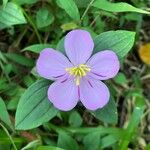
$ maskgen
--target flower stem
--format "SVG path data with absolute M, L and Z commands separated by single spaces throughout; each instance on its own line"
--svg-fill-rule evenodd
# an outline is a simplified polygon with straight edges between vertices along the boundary
M 8 131 L 3 125 L 3 124 L 0 123 L 0 125 L 3 129 L 9 138 L 14 148 L 14 150 L 18 150 L 11 136 Z
M 80 20 L 82 22 L 84 18 L 92 4 L 93 4 L 94 0 L 91 0 L 91 1 L 88 5 L 82 16 Z

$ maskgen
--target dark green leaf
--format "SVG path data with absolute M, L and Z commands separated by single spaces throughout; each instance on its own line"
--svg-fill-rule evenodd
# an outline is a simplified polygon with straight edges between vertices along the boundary
M 19 64 L 29 67 L 33 67 L 34 65 L 34 61 L 31 59 L 21 55 L 14 53 L 6 53 L 5 56 L 11 60 Z
M 19 102 L 16 114 L 16 129 L 24 130 L 29 129 L 31 129 L 37 127 L 45 122 L 46 122 L 53 118 L 57 114 L 58 110 L 55 109 L 50 102 L 47 97 L 47 92 L 49 85 L 50 87 L 50 82 L 47 80 L 41 80 L 39 81 L 38 81 L 28 88 L 24 94 L 22 96 Z
M 71 126 L 78 127 L 82 125 L 82 121 L 83 121 L 80 115 L 77 111 L 72 111 L 69 117 L 69 123 Z
M 83 140 L 84 146 L 84 150 L 98 150 L 100 143 L 100 133 L 98 132 L 92 132 L 94 133 L 90 133 L 84 137 L 84 142 Z
M 13 126 L 10 120 L 9 115 L 7 111 L 6 105 L 5 104 L 1 97 L 0 98 L 0 120 L 2 121 L 12 129 L 13 129 Z
M 56 47 L 56 50 L 58 50 L 64 54 L 65 54 L 64 42 L 64 38 L 62 38 L 58 43 Z
M 96 118 L 102 121 L 107 123 L 116 124 L 118 120 L 117 109 L 116 105 L 113 99 L 111 97 L 107 105 L 101 109 L 99 109 L 92 113 Z
M 116 3 L 112 3 L 107 0 L 96 0 L 93 4 L 93 6 L 106 11 L 115 12 L 135 12 L 139 13 L 150 14 L 150 12 L 146 11 L 143 10 L 135 7 L 127 3 L 121 2 Z
M 58 138 L 58 142 L 57 146 L 64 149 L 69 150 L 78 150 L 79 149 L 78 146 L 77 142 L 70 136 L 64 132 L 60 132 Z
M 128 51 L 129 52 L 133 45 L 134 44 L 135 34 L 134 32 L 119 30 L 115 31 L 111 31 L 105 32 L 97 36 L 96 37 L 94 40 L 95 45 L 94 52 L 98 52 L 104 50 L 112 50 L 117 54 L 120 59 L 127 55 Z
M 54 17 L 52 13 L 45 7 L 41 8 L 40 8 L 38 12 L 37 10 L 36 19 L 36 24 L 38 28 L 41 28 L 46 27 L 53 23 L 54 19 Z
M 72 19 L 76 20 L 80 20 L 80 16 L 79 11 L 77 7 L 75 2 L 73 1 L 75 0 L 57 0 L 58 5 L 66 11 L 66 12 Z

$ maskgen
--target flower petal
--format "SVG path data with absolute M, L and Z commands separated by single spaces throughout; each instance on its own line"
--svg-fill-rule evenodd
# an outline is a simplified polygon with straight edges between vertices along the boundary
M 70 79 L 62 81 L 59 80 L 55 82 L 49 87 L 48 92 L 48 96 L 49 100 L 53 103 L 54 106 L 60 110 L 64 111 L 68 111 L 74 108 L 76 105 L 79 99 L 78 92 L 78 88 L 75 84 L 73 79 Z
M 54 80 L 66 74 L 65 68 L 71 67 L 72 65 L 66 57 L 61 53 L 55 50 L 50 48 L 47 48 L 45 49 L 41 52 L 39 57 L 37 61 L 36 67 L 37 71 L 39 74 L 41 76 L 48 79 Z
M 93 40 L 92 39 L 89 33 L 90 32 L 88 32 L 84 30 L 74 30 L 70 32 L 66 35 L 65 40 L 65 50 L 67 55 L 70 60 L 74 65 L 83 64 L 88 60 L 92 53 L 94 46 Z
M 89 65 L 91 69 L 91 72 L 89 72 L 89 75 L 97 79 L 104 80 L 112 78 L 118 73 L 120 67 L 118 58 L 116 54 L 112 51 L 108 50 L 103 51 L 99 52 L 92 56 L 90 60 L 87 63 L 88 67 Z
M 107 87 L 103 82 L 93 79 L 85 79 L 85 78 L 81 80 L 80 89 L 80 99 L 83 104 L 87 109 L 91 110 L 95 110 L 103 107 L 108 103 L 110 95 L 109 91 Z

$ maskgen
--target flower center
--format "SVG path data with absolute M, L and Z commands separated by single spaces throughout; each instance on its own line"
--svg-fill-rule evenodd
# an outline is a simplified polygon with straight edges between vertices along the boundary
M 81 79 L 84 75 L 85 77 L 87 73 L 90 72 L 91 68 L 90 70 L 90 67 L 84 64 L 79 64 L 81 65 L 76 66 L 78 67 L 66 68 L 66 70 L 69 74 L 74 76 L 75 78 L 75 82 L 77 86 L 80 84 L 80 77 Z

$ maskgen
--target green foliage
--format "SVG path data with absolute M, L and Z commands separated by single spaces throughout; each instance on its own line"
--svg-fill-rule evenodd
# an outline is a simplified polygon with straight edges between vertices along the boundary
M 31 0 L 33 1 L 29 0 L 14 0 L 18 3 L 17 4 L 21 5 L 26 4 L 33 4 L 39 1 L 40 0 Z
M 46 7 L 42 7 L 44 8 L 40 8 L 37 12 L 36 17 L 36 24 L 38 28 L 43 28 L 48 26 L 53 23 L 54 19 L 54 17 L 52 13 L 50 13 L 50 12 Z
M 69 117 L 69 124 L 72 126 L 77 127 L 81 126 L 83 121 L 80 115 L 77 111 L 72 111 Z
M 111 97 L 108 104 L 104 107 L 101 109 L 99 109 L 92 113 L 95 117 L 102 121 L 107 123 L 116 124 L 118 120 L 118 117 L 116 105 L 112 97 Z
M 36 149 L 38 150 L 64 150 L 64 149 L 52 146 L 41 146 Z
M 96 0 L 93 4 L 93 6 L 106 11 L 115 12 L 134 12 L 141 13 L 150 14 L 150 12 L 142 10 L 138 8 L 134 7 L 131 5 L 127 3 L 121 2 L 116 3 L 112 3 L 107 0 Z
M 84 145 L 84 150 L 94 150 L 92 149 L 97 150 L 99 148 L 100 144 L 100 133 L 98 132 L 92 132 L 94 133 L 90 133 L 85 136 L 83 141 Z
M 4 9 L 5 7 L 8 2 L 8 0 L 3 0 L 3 5 Z
M 120 73 L 119 73 L 115 76 L 114 81 L 119 84 L 123 84 L 127 83 L 127 79 L 125 75 L 126 74 Z
M 57 146 L 64 149 L 73 150 L 78 150 L 79 148 L 77 143 L 72 137 L 68 135 L 64 132 L 61 131 L 60 133 L 59 131 L 58 140 Z
M 115 52 L 121 60 L 124 56 L 125 57 L 132 47 L 134 43 L 135 38 L 135 34 L 134 32 L 119 30 L 115 31 L 110 31 L 102 33 L 99 35 L 95 37 L 94 41 L 95 45 L 94 52 L 97 52 L 103 50 L 111 50 Z
M 50 44 L 35 44 L 24 48 L 23 51 L 30 51 L 35 53 L 39 53 L 44 49 L 46 48 L 50 48 L 54 47 Z
M 128 125 L 127 127 L 127 131 L 121 143 L 120 144 L 120 150 L 126 150 L 128 146 L 128 145 L 132 139 L 134 135 L 136 130 L 137 130 L 138 125 L 141 119 L 141 117 L 143 113 L 145 105 L 144 102 L 144 98 L 141 96 L 136 96 L 135 99 L 136 100 L 135 107 L 134 109 Z
M 24 16 L 20 7 L 14 3 L 10 2 L 3 8 L 1 6 L 0 11 L 0 29 L 4 28 L 5 27 L 9 27 L 13 25 L 21 24 L 25 24 L 26 22 L 26 20 Z
M 1 0 L 0 5 L 0 123 L 0 150 L 76 150 L 80 149 L 87 150 L 102 150 L 109 149 L 116 150 L 139 149 L 149 150 L 150 146 L 147 141 L 149 136 L 147 132 L 150 117 L 149 112 L 149 75 L 150 69 L 139 60 L 138 53 L 138 47 L 143 43 L 150 41 L 149 36 L 149 2 L 140 0 L 117 1 L 105 0 L 13 0 Z M 40 52 L 46 48 L 53 48 L 65 54 L 64 45 L 64 37 L 69 31 L 75 29 L 83 29 L 89 31 L 93 38 L 95 44 L 94 53 L 107 49 L 112 50 L 118 55 L 120 62 L 120 72 L 116 77 L 111 80 L 106 81 L 111 93 L 111 97 L 109 103 L 104 107 L 95 111 L 86 110 L 80 103 L 72 111 L 66 112 L 58 111 L 47 98 L 47 91 L 52 82 L 47 80 L 39 79 L 39 75 L 37 74 L 35 64 Z
M 74 20 L 79 21 L 80 17 L 79 11 L 77 7 L 75 2 L 73 1 L 75 0 L 57 0 L 58 5 L 65 10 L 68 15 Z
M 33 84 L 22 96 L 19 102 L 16 114 L 16 129 L 20 130 L 24 130 L 31 129 L 37 127 L 45 122 L 46 122 L 53 118 L 57 113 L 58 112 L 52 105 L 49 101 L 47 97 L 47 90 L 50 84 L 51 83 L 46 80 L 40 80 Z
M 31 59 L 18 54 L 12 53 L 9 53 L 5 54 L 6 57 L 15 62 L 22 65 L 29 67 L 33 67 L 34 65 L 34 61 Z
M 7 111 L 6 105 L 5 104 L 1 97 L 0 98 L 0 120 L 2 120 L 5 124 L 9 126 L 9 128 L 13 130 L 13 126 L 10 120 L 9 115 Z

